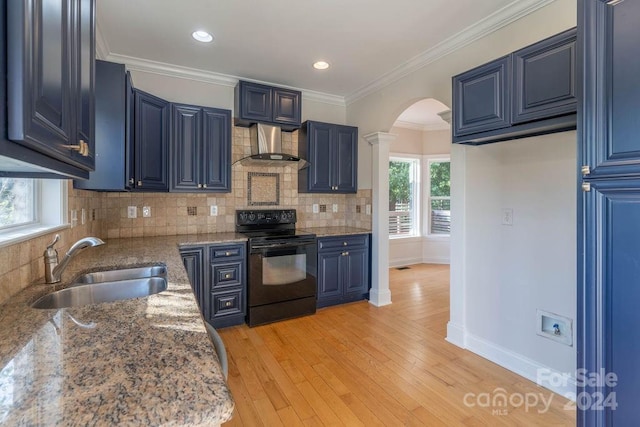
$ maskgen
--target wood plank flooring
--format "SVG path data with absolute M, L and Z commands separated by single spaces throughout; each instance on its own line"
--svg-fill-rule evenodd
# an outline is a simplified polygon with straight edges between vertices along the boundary
M 378 308 L 365 301 L 322 309 L 315 315 L 252 328 L 245 325 L 219 330 L 227 347 L 229 362 L 229 385 L 236 403 L 234 418 L 224 426 L 506 426 L 575 426 L 575 410 L 564 409 L 568 401 L 503 368 L 445 341 L 446 326 L 449 316 L 449 266 L 420 264 L 405 270 L 390 269 L 390 282 L 393 304 Z M 492 398 L 501 394 L 512 397 L 506 406 L 485 404 L 484 396 Z M 539 397 L 538 405 L 527 408 L 520 404 L 520 396 Z M 552 401 L 547 411 L 541 398 Z

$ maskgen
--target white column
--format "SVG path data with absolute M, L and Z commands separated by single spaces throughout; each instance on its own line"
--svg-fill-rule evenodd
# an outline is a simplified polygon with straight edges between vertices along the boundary
M 364 139 L 372 145 L 372 216 L 372 285 L 369 302 L 376 306 L 381 306 L 391 304 L 391 294 L 389 288 L 389 235 L 388 231 L 389 187 L 389 147 L 391 142 L 395 140 L 396 135 L 383 132 L 376 132 L 364 136 Z

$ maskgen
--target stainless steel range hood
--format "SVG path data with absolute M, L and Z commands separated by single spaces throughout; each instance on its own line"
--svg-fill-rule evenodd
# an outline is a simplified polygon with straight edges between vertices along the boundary
M 258 123 L 250 126 L 251 146 L 251 155 L 237 161 L 240 165 L 261 166 L 289 166 L 296 165 L 298 169 L 302 169 L 310 165 L 307 161 L 292 154 L 282 153 L 282 132 L 280 127 Z

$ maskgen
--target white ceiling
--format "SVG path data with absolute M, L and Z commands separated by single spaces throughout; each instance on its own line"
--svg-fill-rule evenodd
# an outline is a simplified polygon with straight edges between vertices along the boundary
M 272 0 L 103 0 L 97 2 L 99 42 L 103 57 L 120 59 L 126 62 L 129 57 L 169 64 L 214 73 L 300 88 L 348 98 L 353 94 L 389 75 L 428 52 L 460 38 L 460 34 L 485 24 L 482 28 L 490 30 L 502 22 L 507 23 L 553 0 Z M 203 44 L 191 39 L 191 32 L 201 29 L 207 30 L 215 35 L 214 43 Z M 323 72 L 312 69 L 312 63 L 320 59 L 328 61 L 332 68 Z

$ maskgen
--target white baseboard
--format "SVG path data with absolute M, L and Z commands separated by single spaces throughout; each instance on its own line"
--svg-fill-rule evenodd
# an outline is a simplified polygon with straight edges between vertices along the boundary
M 464 330 L 460 325 L 453 323 L 450 320 L 447 324 L 447 335 L 445 339 L 449 342 L 457 346 L 462 348 L 466 348 L 465 343 L 465 334 Z
M 423 261 L 421 257 L 417 258 L 411 258 L 395 259 L 391 259 L 389 260 L 389 264 L 390 268 L 394 268 L 399 267 L 423 263 Z
M 429 258 L 416 257 L 412 258 L 392 259 L 389 260 L 389 267 L 393 268 L 411 265 L 418 264 L 450 264 L 450 261 L 448 257 L 437 257 Z
M 433 264 L 450 264 L 450 260 L 449 257 L 427 257 L 422 259 L 422 263 Z
M 553 377 L 559 378 L 567 375 L 557 371 L 503 347 L 468 333 L 462 332 L 464 337 L 462 342 L 466 344 L 466 349 L 475 353 L 509 370 L 530 380 L 535 383 L 569 399 L 575 400 L 576 392 L 576 386 L 575 377 L 568 378 L 565 384 L 558 385 L 552 384 L 548 381 L 538 381 L 538 371 L 543 370 L 548 374 L 544 377 L 554 376 Z M 461 332 L 456 330 L 451 336 L 454 339 L 460 339 L 456 335 Z M 457 343 L 452 341 L 448 335 L 447 340 L 457 345 Z

